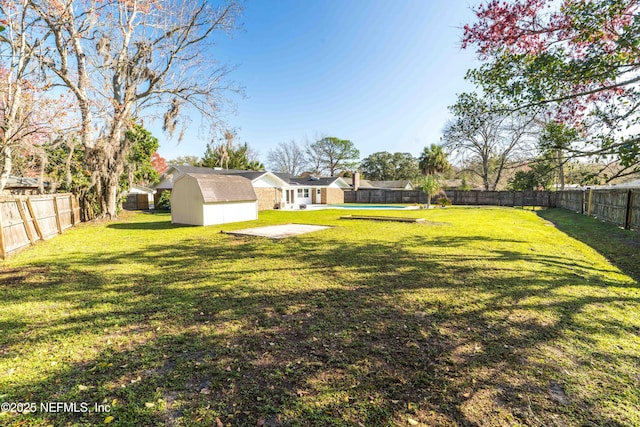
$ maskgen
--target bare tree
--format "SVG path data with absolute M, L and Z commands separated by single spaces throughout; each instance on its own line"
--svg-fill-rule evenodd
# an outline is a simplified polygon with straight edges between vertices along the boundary
M 306 170 L 308 164 L 304 149 L 295 141 L 293 140 L 287 142 L 281 142 L 273 149 L 269 151 L 267 158 L 268 165 L 273 171 L 285 173 L 295 176 L 299 175 Z
M 7 0 L 0 3 L 0 14 L 4 28 L 0 35 L 0 55 L 3 60 L 0 67 L 0 191 L 4 188 L 13 167 L 13 161 L 16 154 L 24 157 L 31 152 L 37 151 L 37 145 L 46 139 L 46 135 L 56 127 L 63 126 L 64 121 L 62 117 L 68 108 L 64 103 L 65 97 L 48 98 L 47 94 L 50 84 L 40 71 L 37 59 L 37 52 L 42 42 L 40 31 L 35 22 L 28 17 L 27 0 L 15 1 Z
M 322 152 L 321 154 L 320 147 L 316 144 L 312 144 L 306 141 L 304 149 L 306 161 L 308 167 L 308 171 L 315 175 L 322 175 L 326 170 L 322 157 Z
M 215 63 L 208 50 L 217 32 L 233 30 L 239 7 L 232 0 L 215 10 L 208 1 L 136 0 L 124 1 L 84 2 L 76 0 L 62 0 L 54 2 L 41 2 L 31 1 L 30 5 L 47 27 L 52 40 L 42 52 L 41 61 L 75 96 L 80 114 L 80 138 L 85 151 L 85 158 L 100 205 L 102 216 L 109 218 L 116 217 L 118 182 L 124 168 L 131 143 L 124 135 L 133 124 L 135 117 L 152 114 L 159 108 L 165 107 L 164 129 L 170 133 L 178 126 L 181 113 L 186 109 L 196 109 L 204 118 L 216 123 L 223 99 L 223 92 L 231 88 L 224 83 L 230 69 Z
M 443 147 L 459 157 L 480 165 L 479 169 L 473 169 L 469 171 L 479 176 L 482 180 L 485 190 L 495 190 L 506 168 L 522 154 L 529 154 L 535 150 L 535 141 L 534 136 L 537 131 L 537 124 L 534 116 L 507 112 L 481 98 L 476 94 L 463 94 L 458 96 L 458 102 L 450 108 L 455 117 L 445 127 L 443 134 Z

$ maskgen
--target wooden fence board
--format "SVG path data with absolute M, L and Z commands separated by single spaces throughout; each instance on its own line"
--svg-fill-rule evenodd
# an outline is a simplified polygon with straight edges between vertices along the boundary
M 56 212 L 53 198 L 32 198 L 31 203 L 34 210 L 34 214 L 37 219 L 42 235 L 45 240 L 59 234 L 58 221 L 56 218 Z
M 16 203 L 19 212 L 22 219 L 25 230 L 30 244 L 35 244 L 35 240 L 30 222 L 30 218 L 28 217 L 23 204 L 23 200 L 17 200 Z
M 631 198 L 630 204 L 630 208 L 629 223 L 628 228 L 638 230 L 640 230 L 640 189 L 634 189 L 630 190 Z
M 28 245 L 31 244 L 26 231 L 26 224 L 21 217 L 18 205 L 19 200 L 12 200 L 4 203 L 4 208 L 2 211 L 2 218 L 5 252 L 9 253 Z
M 40 196 L 25 196 L 5 197 L 0 199 L 0 257 L 5 258 L 9 255 L 27 246 L 35 244 L 39 240 L 50 238 L 79 222 L 79 207 L 76 198 L 68 193 L 62 195 Z
M 70 196 L 60 196 L 56 198 L 61 232 L 62 231 L 69 228 L 73 226 L 73 215 L 72 200 Z

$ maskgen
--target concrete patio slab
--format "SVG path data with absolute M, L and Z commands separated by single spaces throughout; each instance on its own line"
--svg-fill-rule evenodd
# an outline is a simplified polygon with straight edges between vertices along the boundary
M 282 225 L 270 226 L 251 228 L 238 230 L 226 231 L 225 234 L 244 236 L 253 236 L 266 237 L 274 239 L 279 239 L 299 235 L 331 228 L 330 226 L 325 226 L 302 224 L 286 224 Z

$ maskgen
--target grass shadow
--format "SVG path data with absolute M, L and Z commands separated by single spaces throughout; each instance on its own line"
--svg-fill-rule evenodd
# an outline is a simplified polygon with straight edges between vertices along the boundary
M 536 212 L 540 217 L 552 223 L 556 228 L 569 236 L 582 242 L 603 255 L 614 265 L 619 268 L 625 273 L 640 283 L 640 232 L 636 231 L 625 230 L 610 224 L 585 215 L 581 215 L 565 209 L 556 208 Z
M 15 371 L 0 370 L 3 400 L 114 402 L 111 425 L 329 425 L 344 426 L 367 425 L 631 425 L 638 415 L 638 354 L 633 336 L 637 338 L 639 295 L 600 265 L 591 264 L 579 251 L 564 252 L 554 247 L 571 240 L 537 223 L 531 236 L 548 233 L 555 246 L 546 246 L 508 230 L 498 233 L 477 228 L 442 227 L 436 230 L 418 226 L 355 224 L 276 242 L 266 239 L 238 239 L 200 228 L 166 232 L 161 241 L 147 238 L 146 229 L 130 228 L 125 241 L 110 247 L 99 241 L 91 251 L 69 251 L 29 261 L 0 280 L 3 311 L 17 320 L 0 323 L 5 329 L 0 364 Z M 22 423 L 63 425 L 104 424 L 106 413 L 6 414 L 0 423 L 17 426 Z M 473 220 L 474 210 L 463 219 Z

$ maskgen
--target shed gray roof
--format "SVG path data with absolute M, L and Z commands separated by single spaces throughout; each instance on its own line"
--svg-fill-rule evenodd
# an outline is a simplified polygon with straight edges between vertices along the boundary
M 204 203 L 236 202 L 245 201 L 256 201 L 257 197 L 251 182 L 249 179 L 240 176 L 224 175 L 206 173 L 202 174 L 192 173 L 188 173 L 184 175 L 196 180 L 202 194 Z
M 171 165 L 165 174 L 172 169 L 184 174 L 204 174 L 227 175 L 238 175 L 253 180 L 258 178 L 266 174 L 266 171 L 252 171 L 248 170 L 226 169 L 203 167 L 177 165 Z
M 165 172 L 165 173 L 169 172 L 171 168 L 172 168 L 182 173 L 187 174 L 200 174 L 215 173 L 215 169 L 208 167 L 201 167 L 181 165 L 169 165 L 169 168 Z
M 212 173 L 216 174 L 231 175 L 244 177 L 252 181 L 266 174 L 266 171 L 260 171 L 238 170 L 234 170 L 214 169 Z

